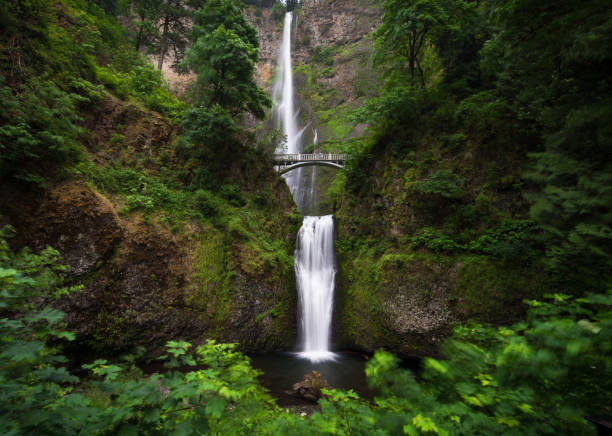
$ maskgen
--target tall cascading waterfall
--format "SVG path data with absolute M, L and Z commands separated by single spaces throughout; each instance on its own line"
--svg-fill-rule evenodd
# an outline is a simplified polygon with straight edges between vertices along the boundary
M 335 354 L 330 351 L 331 324 L 336 271 L 334 253 L 334 223 L 332 214 L 324 216 L 305 216 L 302 226 L 299 232 L 295 254 L 295 270 L 298 293 L 300 324 L 300 355 L 314 362 L 333 359 Z M 295 110 L 291 57 L 291 36 L 293 16 L 289 11 L 284 18 L 283 36 L 280 49 L 277 81 L 274 86 L 275 116 L 286 138 L 286 148 L 277 150 L 278 153 L 299 153 L 303 151 L 301 140 L 302 135 L 307 126 L 301 129 L 297 126 L 299 111 Z M 288 173 L 286 180 L 296 203 L 301 210 L 314 198 L 315 172 L 306 181 L 301 168 Z
M 295 266 L 297 287 L 299 292 L 300 318 L 302 350 L 299 354 L 313 361 L 327 360 L 335 357 L 330 351 L 330 335 L 336 270 L 335 266 L 334 245 L 334 223 L 332 214 L 324 216 L 306 216 L 298 235 L 297 246 L 295 254 Z
M 297 115 L 295 111 L 291 57 L 291 34 L 292 12 L 287 12 L 284 19 L 283 33 L 278 62 L 278 75 L 274 87 L 273 93 L 274 103 L 274 113 L 277 123 L 286 139 L 285 147 L 276 151 L 279 153 L 288 153 L 292 154 L 301 152 L 300 132 L 298 132 Z M 299 181 L 300 177 L 300 169 L 289 173 L 284 177 L 294 198 L 297 196 L 300 185 Z

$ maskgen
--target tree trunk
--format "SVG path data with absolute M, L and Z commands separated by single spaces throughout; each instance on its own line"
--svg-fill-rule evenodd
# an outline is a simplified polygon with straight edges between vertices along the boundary
M 163 62 L 167 51 L 167 36 L 170 17 L 167 14 L 164 19 L 163 31 L 162 31 L 160 47 L 160 52 L 158 64 L 158 69 L 161 70 L 163 66 Z
M 140 47 L 142 43 L 142 37 L 144 30 L 144 22 L 141 22 L 141 23 L 138 34 L 137 35 L 135 45 L 136 51 L 139 51 Z
M 421 84 L 423 88 L 425 87 L 425 83 L 423 70 L 422 69 L 420 65 L 420 63 L 418 60 L 416 61 L 418 70 L 420 75 L 421 80 Z
M 410 41 L 409 42 L 409 70 L 411 78 L 412 79 L 414 79 L 415 73 L 415 62 L 417 53 L 416 52 L 416 40 L 417 36 L 415 32 L 413 34 Z

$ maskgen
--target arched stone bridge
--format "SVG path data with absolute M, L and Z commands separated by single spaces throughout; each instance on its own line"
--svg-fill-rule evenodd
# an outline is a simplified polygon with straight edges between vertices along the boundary
M 280 176 L 296 168 L 307 166 L 325 166 L 343 170 L 347 158 L 347 154 L 331 153 L 304 153 L 300 154 L 276 154 L 273 156 L 274 164 Z

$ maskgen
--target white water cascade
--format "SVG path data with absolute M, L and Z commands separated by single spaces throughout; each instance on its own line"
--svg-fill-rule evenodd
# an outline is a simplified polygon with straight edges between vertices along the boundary
M 287 12 L 284 19 L 283 33 L 278 62 L 278 68 L 279 74 L 274 86 L 273 94 L 275 105 L 275 117 L 283 134 L 286 138 L 285 149 L 277 150 L 278 153 L 287 153 L 292 154 L 301 152 L 301 147 L 300 140 L 301 132 L 298 131 L 297 118 L 295 110 L 291 55 L 291 34 L 292 12 Z M 295 198 L 299 189 L 300 170 L 289 173 L 285 178 L 294 197 Z
M 334 253 L 334 223 L 332 214 L 324 216 L 305 216 L 298 237 L 295 255 L 295 270 L 299 304 L 301 351 L 299 355 L 314 362 L 334 359 L 335 354 L 330 351 L 330 343 L 334 288 L 336 271 Z M 276 151 L 280 153 L 302 153 L 301 136 L 307 126 L 300 130 L 297 121 L 298 114 L 295 110 L 291 57 L 291 32 L 293 16 L 289 11 L 285 16 L 279 59 L 279 74 L 274 87 L 275 114 L 283 133 L 286 137 L 286 149 Z M 312 171 L 310 180 L 303 180 L 301 168 L 288 173 L 285 179 L 300 210 L 314 198 L 314 179 L 316 173 Z
M 329 351 L 334 289 L 336 272 L 334 254 L 334 223 L 332 214 L 324 216 L 305 216 L 299 232 L 295 254 L 295 269 L 298 292 L 302 348 L 300 355 L 314 361 L 333 359 L 334 354 Z

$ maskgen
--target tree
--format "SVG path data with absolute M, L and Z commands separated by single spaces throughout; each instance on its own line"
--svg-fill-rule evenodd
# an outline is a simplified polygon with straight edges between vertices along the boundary
M 265 92 L 258 87 L 254 79 L 254 66 L 258 59 L 258 42 L 256 30 L 247 20 L 237 3 L 230 0 L 212 0 L 196 11 L 194 24 L 190 37 L 192 45 L 186 56 L 184 64 L 192 69 L 197 74 L 196 95 L 196 103 L 211 107 L 217 104 L 224 109 L 233 117 L 248 112 L 259 118 L 263 118 L 266 108 L 270 106 L 270 101 Z
M 382 23 L 378 28 L 375 35 L 378 45 L 377 54 L 378 60 L 387 60 L 391 56 L 399 57 L 407 61 L 410 76 L 413 81 L 418 70 L 421 82 L 424 87 L 425 80 L 421 64 L 421 59 L 426 42 L 426 38 L 432 29 L 444 23 L 447 18 L 445 12 L 440 6 L 437 0 L 386 0 L 384 4 L 385 12 L 382 19 Z
M 174 53 L 174 64 L 178 65 L 182 59 L 185 51 L 187 40 L 187 19 L 191 15 L 183 0 L 167 0 L 159 4 L 161 12 L 160 15 L 160 27 L 158 41 L 158 50 L 159 54 L 158 65 L 158 69 L 162 69 L 163 63 L 168 50 L 172 49 Z
M 143 45 L 150 45 L 158 36 L 156 24 L 159 20 L 160 14 L 159 2 L 155 0 L 133 0 L 130 5 L 131 10 L 136 16 L 136 27 L 135 46 L 136 50 L 140 50 Z
M 21 87 L 19 95 L 5 83 L 4 79 L 0 74 L 0 99 L 3 103 L 3 110 L 0 114 L 0 179 L 11 178 L 28 182 L 43 183 L 41 175 L 64 163 L 76 161 L 79 156 L 78 137 L 83 131 L 78 125 L 80 119 L 77 113 L 77 104 L 86 99 L 76 94 L 69 94 L 63 91 L 54 83 L 50 81 L 34 80 Z
M 477 2 L 462 0 L 440 0 L 440 4 L 448 18 L 444 26 L 438 26 L 432 33 L 431 38 L 436 48 L 444 69 L 444 82 L 454 95 L 461 97 L 465 97 L 483 84 L 480 63 L 480 52 L 485 42 L 492 37 L 493 27 L 489 15 L 489 8 L 484 4 L 479 6 Z
M 498 93 L 510 102 L 519 118 L 530 122 L 532 130 L 539 133 L 543 148 L 531 155 L 533 165 L 527 176 L 542 189 L 533 197 L 532 217 L 548 229 L 555 238 L 548 252 L 550 262 L 563 286 L 581 290 L 587 288 L 603 290 L 612 272 L 612 133 L 609 121 L 612 117 L 612 88 L 607 71 L 612 68 L 612 10 L 605 0 L 591 0 L 580 2 L 547 0 L 512 2 L 499 0 L 494 3 L 501 31 L 485 45 L 483 64 L 496 75 Z

